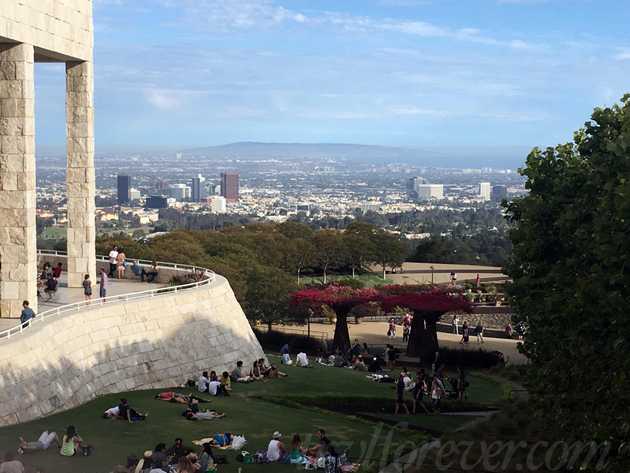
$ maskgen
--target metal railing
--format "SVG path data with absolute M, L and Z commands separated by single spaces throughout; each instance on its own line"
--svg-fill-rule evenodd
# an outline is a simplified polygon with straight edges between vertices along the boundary
M 144 291 L 129 293 L 90 300 L 81 301 L 60 306 L 37 314 L 35 318 L 31 319 L 27 322 L 0 332 L 0 340 L 8 339 L 27 330 L 34 325 L 38 325 L 53 317 L 69 313 L 75 313 L 87 308 L 93 309 L 109 304 L 150 298 L 197 288 L 209 285 L 215 280 L 216 274 L 208 269 L 190 265 L 186 265 L 157 261 L 156 265 L 157 269 L 163 268 L 201 276 L 200 281 L 174 286 L 166 286 Z M 47 256 L 63 258 L 67 258 L 67 253 L 51 250 L 38 250 L 38 256 Z M 132 261 L 137 261 L 142 267 L 153 267 L 154 261 L 130 259 Z M 97 255 L 97 261 L 104 262 L 109 262 L 109 257 Z

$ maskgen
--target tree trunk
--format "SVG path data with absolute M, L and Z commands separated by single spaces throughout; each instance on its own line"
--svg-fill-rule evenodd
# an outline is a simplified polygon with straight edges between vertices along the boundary
M 335 349 L 339 348 L 340 351 L 345 354 L 350 348 L 350 339 L 348 326 L 347 321 L 347 314 L 337 314 L 335 332 L 334 334 L 333 347 Z
M 300 268 L 298 268 L 297 273 L 297 284 L 299 288 L 300 285 L 300 276 L 301 272 Z
M 327 265 L 325 265 L 323 269 L 323 284 L 327 284 Z
M 356 267 L 352 266 L 352 279 L 355 279 L 355 268 Z
M 386 263 L 384 263 L 382 264 L 383 280 L 387 279 L 386 278 Z
M 437 330 L 436 323 L 439 318 L 439 314 L 416 312 L 413 318 L 409 340 L 407 350 L 407 355 L 420 358 L 421 363 L 426 364 L 430 364 L 435 360 L 436 354 L 439 350 L 439 346 L 437 336 Z
M 268 332 L 271 332 L 272 330 L 272 321 L 268 321 L 267 323 L 268 327 Z

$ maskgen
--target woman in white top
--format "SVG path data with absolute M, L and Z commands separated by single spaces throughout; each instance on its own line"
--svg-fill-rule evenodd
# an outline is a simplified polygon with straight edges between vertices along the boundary
M 281 443 L 282 433 L 275 431 L 272 439 L 269 443 L 267 451 L 267 460 L 270 462 L 277 462 L 281 461 L 286 454 L 285 448 L 282 442 Z

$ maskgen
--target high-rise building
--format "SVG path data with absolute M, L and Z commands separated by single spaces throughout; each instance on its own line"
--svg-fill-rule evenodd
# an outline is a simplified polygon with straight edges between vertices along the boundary
M 491 198 L 492 202 L 500 202 L 507 198 L 508 194 L 506 185 L 496 185 L 492 187 Z
M 117 175 L 117 197 L 118 205 L 128 204 L 130 201 L 130 196 L 131 180 L 130 176 L 126 175 Z
M 424 184 L 428 184 L 428 182 L 425 178 L 419 177 L 413 177 L 407 180 L 407 192 L 410 198 L 414 199 L 418 199 L 418 186 Z
M 200 202 L 201 198 L 201 178 L 199 177 L 195 177 L 191 179 L 191 200 L 194 202 Z
M 417 198 L 422 201 L 435 200 L 440 200 L 444 198 L 444 188 L 443 184 L 419 184 L 416 186 Z
M 234 171 L 227 171 L 222 173 L 221 174 L 221 196 L 225 197 L 227 201 L 239 201 L 239 173 Z
M 185 184 L 172 184 L 169 189 L 171 197 L 175 198 L 177 201 L 182 202 L 189 201 L 191 197 L 191 188 Z
M 223 214 L 227 212 L 227 205 L 226 198 L 221 196 L 212 196 L 207 198 L 207 202 L 210 209 L 212 213 L 219 214 Z
M 129 200 L 132 202 L 140 199 L 141 197 L 141 193 L 138 189 L 132 188 L 129 191 Z
M 491 200 L 491 190 L 492 188 L 491 183 L 487 182 L 481 182 L 479 185 L 479 195 L 482 201 L 486 202 Z
M 163 209 L 168 207 L 168 201 L 167 197 L 159 195 L 153 195 L 146 199 L 145 207 L 148 209 Z

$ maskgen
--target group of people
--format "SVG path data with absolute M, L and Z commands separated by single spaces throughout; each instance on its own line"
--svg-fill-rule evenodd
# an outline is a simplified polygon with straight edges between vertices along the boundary
M 285 445 L 282 434 L 278 431 L 274 432 L 266 450 L 258 453 L 261 462 L 270 463 L 301 464 L 307 464 L 318 465 L 318 460 L 329 457 L 336 460 L 339 456 L 323 429 L 319 429 L 315 434 L 316 438 L 315 444 L 309 447 L 304 446 L 301 438 L 299 434 L 293 434 L 290 445 Z
M 471 334 L 477 337 L 477 343 L 484 343 L 484 327 L 479 319 L 476 326 L 471 329 L 466 320 L 461 327 L 461 335 L 460 344 L 469 344 Z M 459 335 L 459 319 L 457 315 L 454 315 L 452 321 L 453 334 Z
M 38 278 L 37 287 L 37 296 L 42 297 L 42 289 L 47 298 L 46 301 L 51 301 L 56 294 L 60 278 L 63 271 L 63 266 L 61 262 L 57 263 L 54 267 L 47 261 L 43 266 Z
M 44 431 L 37 440 L 29 441 L 20 436 L 19 441 L 17 452 L 20 456 L 27 453 L 33 453 L 39 451 L 44 451 L 54 447 L 58 450 L 61 456 L 70 457 L 89 454 L 90 447 L 79 435 L 76 427 L 70 424 L 61 438 L 53 431 Z M 15 469 L 0 469 L 4 473 L 11 473 L 21 470 Z
M 288 344 L 284 344 L 281 348 L 280 352 L 281 354 L 281 363 L 285 365 L 292 365 L 293 361 L 290 354 L 290 349 Z M 309 367 L 309 362 L 308 355 L 304 351 L 300 351 L 296 356 L 295 365 L 299 367 Z
M 119 465 L 114 468 L 112 473 L 205 473 L 209 471 L 213 471 L 216 460 L 211 443 L 205 443 L 197 450 L 193 448 L 185 446 L 182 438 L 176 438 L 172 446 L 168 448 L 165 443 L 159 443 L 151 450 L 145 451 L 141 459 L 134 455 L 127 456 L 126 465 Z
M 400 411 L 404 410 L 406 414 L 416 414 L 419 406 L 427 415 L 432 411 L 439 411 L 442 399 L 449 396 L 458 400 L 464 400 L 466 396 L 466 391 L 468 383 L 465 371 L 461 368 L 457 367 L 457 377 L 446 379 L 444 373 L 444 366 L 434 371 L 433 376 L 429 376 L 423 368 L 417 372 L 414 380 L 411 379 L 411 374 L 403 367 L 396 381 L 396 391 L 395 414 L 399 414 Z M 412 409 L 410 412 L 405 399 L 405 395 L 408 391 L 411 395 Z M 451 387 L 450 391 L 447 387 L 449 383 Z
M 403 317 L 401 322 L 403 330 L 402 334 L 403 342 L 405 343 L 409 341 L 409 337 L 411 332 L 411 327 L 413 319 L 412 315 L 410 313 L 406 313 Z M 392 317 L 388 321 L 387 330 L 386 334 L 388 338 L 396 338 L 397 328 L 396 319 Z

